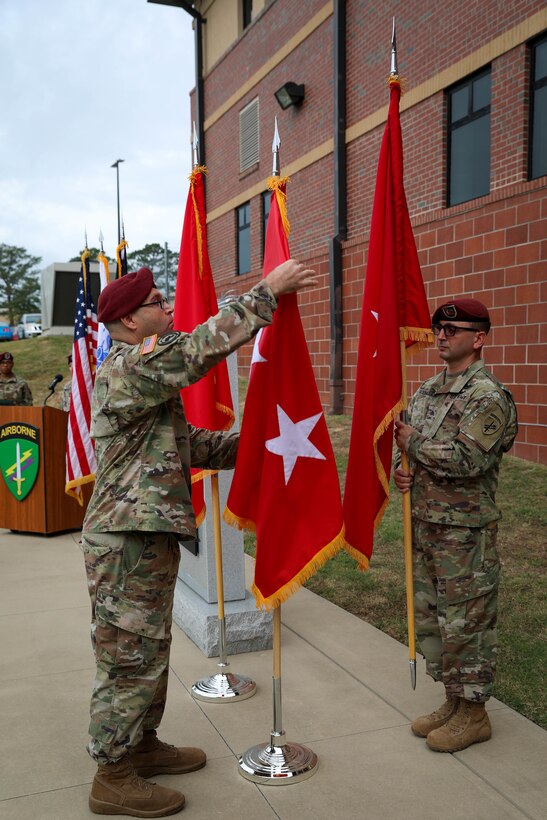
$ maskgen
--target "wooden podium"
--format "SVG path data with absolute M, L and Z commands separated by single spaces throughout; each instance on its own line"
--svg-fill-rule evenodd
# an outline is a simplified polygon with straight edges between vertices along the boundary
M 65 479 L 66 471 L 65 460 L 68 414 L 53 407 L 0 406 L 0 465 L 3 474 L 0 478 L 0 527 L 18 531 L 46 534 L 81 528 L 85 512 L 94 484 L 83 485 L 83 507 L 73 498 L 65 493 Z M 38 453 L 38 469 L 35 480 L 28 494 L 20 501 L 8 487 L 7 480 L 17 482 L 19 476 L 19 487 L 29 477 L 21 478 L 33 470 L 25 470 L 27 454 L 24 437 L 15 445 L 19 435 L 24 436 L 29 433 L 37 439 Z M 12 440 L 11 452 L 17 446 L 15 462 L 13 456 L 2 459 L 3 441 Z M 10 461 L 14 463 L 9 467 L 5 467 Z

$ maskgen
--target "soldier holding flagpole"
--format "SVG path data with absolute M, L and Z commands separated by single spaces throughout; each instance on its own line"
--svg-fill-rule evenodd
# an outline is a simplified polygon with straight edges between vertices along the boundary
M 476 299 L 458 298 L 442 305 L 433 313 L 432 324 L 440 357 L 447 368 L 421 385 L 410 404 L 409 422 L 395 421 L 397 444 L 412 464 L 397 467 L 393 476 L 400 492 L 412 495 L 415 627 L 429 676 L 445 685 L 445 702 L 430 714 L 415 718 L 411 728 L 415 735 L 426 738 L 427 746 L 437 752 L 454 752 L 490 738 L 491 728 L 485 705 L 491 694 L 496 667 L 497 645 L 497 597 L 500 563 L 496 547 L 498 511 L 495 500 L 499 467 L 503 454 L 510 449 L 517 433 L 516 409 L 510 392 L 486 369 L 480 355 L 490 328 L 489 310 Z
M 100 294 L 97 318 L 107 326 L 113 344 L 97 375 L 93 397 L 91 435 L 95 439 L 97 466 L 95 485 L 83 525 L 82 542 L 92 608 L 92 637 L 97 667 L 92 695 L 89 752 L 98 765 L 88 804 L 94 813 L 160 817 L 180 811 L 186 802 L 182 793 L 145 780 L 153 775 L 189 772 L 205 766 L 206 754 L 197 748 L 175 748 L 160 741 L 156 733 L 162 719 L 167 691 L 173 598 L 179 558 L 179 540 L 195 540 L 196 530 L 190 492 L 190 467 L 234 468 L 239 435 L 194 428 L 186 421 L 179 390 L 198 380 L 220 361 L 271 323 L 279 296 L 318 284 L 312 271 L 290 258 L 248 292 L 223 307 L 218 314 L 189 332 L 173 331 L 173 310 L 154 283 L 152 271 L 144 268 L 113 281 Z

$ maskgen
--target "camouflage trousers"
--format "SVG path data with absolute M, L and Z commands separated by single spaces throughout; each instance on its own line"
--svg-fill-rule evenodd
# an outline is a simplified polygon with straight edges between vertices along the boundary
M 180 555 L 178 542 L 172 535 L 139 532 L 91 533 L 83 534 L 82 541 L 92 611 L 91 638 L 96 660 L 96 674 L 91 697 L 88 752 L 100 764 L 117 761 L 140 740 L 145 729 L 157 729 L 164 713 L 168 680 L 173 598 Z
M 437 681 L 443 682 L 449 694 L 478 702 L 486 701 L 491 693 L 495 673 L 497 650 L 497 599 L 500 565 L 496 548 L 497 526 L 494 522 L 483 529 L 438 525 L 415 519 L 413 523 L 414 600 L 415 608 L 416 635 L 426 662 L 427 673 Z

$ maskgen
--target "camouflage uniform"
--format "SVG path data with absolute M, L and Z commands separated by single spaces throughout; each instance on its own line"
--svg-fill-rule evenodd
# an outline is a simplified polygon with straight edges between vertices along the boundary
M 61 409 L 66 412 L 70 411 L 71 394 L 72 384 L 71 380 L 64 384 L 61 394 Z
M 415 471 L 412 494 L 415 610 L 417 635 L 429 675 L 445 684 L 448 693 L 468 700 L 485 701 L 490 696 L 495 672 L 497 648 L 497 595 L 500 567 L 496 546 L 497 522 L 501 515 L 494 501 L 501 458 L 511 447 L 517 431 L 516 410 L 510 393 L 485 367 L 480 359 L 458 376 L 448 379 L 445 371 L 421 385 L 409 405 L 409 423 L 417 431 L 410 436 L 408 456 Z
M 167 686 L 173 598 L 179 560 L 179 540 L 194 540 L 196 531 L 190 491 L 190 467 L 234 468 L 239 435 L 196 429 L 186 422 L 179 390 L 198 380 L 213 366 L 271 322 L 276 301 L 267 285 L 260 283 L 189 334 L 176 332 L 148 338 L 134 347 L 115 340 L 97 375 L 92 404 L 92 435 L 96 443 L 97 469 L 95 487 L 84 521 L 82 543 L 92 607 L 92 639 L 98 668 L 92 695 L 89 753 L 100 763 L 117 761 L 140 740 L 144 729 L 157 729 L 163 713 Z
M 33 400 L 31 391 L 26 381 L 12 373 L 9 377 L 5 378 L 0 377 L 0 405 L 15 405 L 32 406 Z

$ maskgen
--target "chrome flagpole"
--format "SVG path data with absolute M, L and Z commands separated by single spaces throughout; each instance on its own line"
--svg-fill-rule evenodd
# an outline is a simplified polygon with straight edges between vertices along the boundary
M 273 728 L 270 734 L 270 741 L 252 747 L 239 757 L 239 772 L 246 779 L 261 785 L 283 785 L 302 781 L 312 776 L 318 767 L 318 756 L 306 746 L 296 743 L 287 743 L 282 725 L 281 651 L 281 604 L 273 611 Z M 273 159 L 272 176 L 280 177 L 279 152 L 280 141 L 277 124 L 277 117 L 275 117 L 274 136 L 272 147 Z
M 211 676 L 203 678 L 194 683 L 191 690 L 194 698 L 198 701 L 223 703 L 234 702 L 244 700 L 254 695 L 256 691 L 256 684 L 251 678 L 229 671 L 229 663 L 227 657 L 226 624 L 225 618 L 221 527 L 218 474 L 211 474 L 212 512 L 214 532 L 216 581 L 217 589 L 219 641 L 219 655 L 218 672 Z M 199 148 L 198 139 L 194 122 L 193 129 L 193 160 L 194 168 L 199 167 Z
M 229 671 L 229 663 L 227 658 L 226 627 L 224 605 L 224 596 L 220 510 L 218 480 L 218 474 L 212 474 L 211 479 L 212 501 L 212 512 L 214 528 L 216 580 L 217 586 L 219 641 L 219 653 L 218 672 L 211 676 L 203 678 L 194 683 L 191 690 L 194 698 L 198 701 L 224 703 L 244 700 L 254 695 L 256 691 L 256 683 L 250 678 Z

